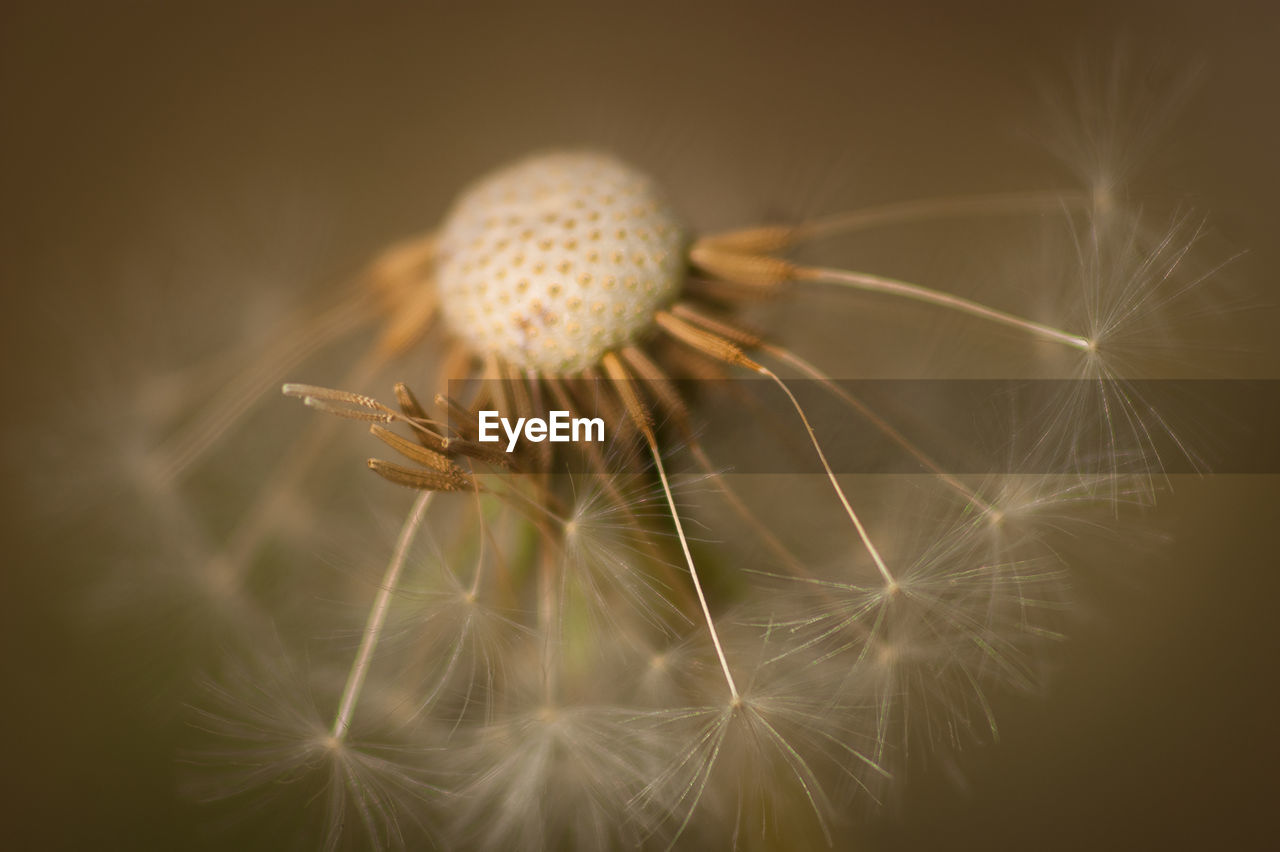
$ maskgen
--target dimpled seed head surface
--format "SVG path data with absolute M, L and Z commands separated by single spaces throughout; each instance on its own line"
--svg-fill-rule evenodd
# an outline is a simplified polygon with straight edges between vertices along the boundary
M 686 232 L 650 178 L 610 156 L 584 152 L 560 152 L 529 157 L 483 178 L 459 197 L 440 231 L 438 277 L 442 311 L 447 325 L 476 352 L 498 354 L 519 367 L 550 375 L 573 373 L 597 364 L 605 352 L 635 339 L 651 325 L 655 311 L 675 298 L 683 281 Z

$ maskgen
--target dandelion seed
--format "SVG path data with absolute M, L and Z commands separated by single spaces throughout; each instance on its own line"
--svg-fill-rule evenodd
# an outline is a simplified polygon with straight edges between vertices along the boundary
M 1065 397 L 1039 417 L 1050 425 L 1029 452 L 1051 459 L 1054 470 L 1070 470 L 1112 490 L 1112 500 L 1122 497 L 1122 483 L 1143 481 L 1150 493 L 1165 464 L 1160 452 L 1173 452 L 1196 464 L 1197 452 L 1168 426 L 1157 401 L 1144 399 L 1130 377 L 1169 374 L 1193 347 L 1186 334 L 1175 330 L 1192 322 L 1204 326 L 1203 308 L 1195 306 L 1207 296 L 1203 284 L 1222 267 L 1201 268 L 1189 256 L 1202 234 L 1202 223 L 1181 212 L 1151 241 L 1141 220 L 1100 222 L 1093 218 L 1071 232 L 1072 250 L 1068 268 L 1079 298 L 1071 312 L 1094 344 L 1074 359 Z
M 430 836 L 425 817 L 428 803 L 446 795 L 422 764 L 423 751 L 404 747 L 356 743 L 334 735 L 311 700 L 312 686 L 277 646 L 269 658 L 264 656 L 220 680 L 207 681 L 205 701 L 196 709 L 195 724 L 209 734 L 208 747 L 188 758 L 198 771 L 193 777 L 193 786 L 205 799 L 255 803 L 256 808 L 286 797 L 292 806 L 310 812 L 321 811 L 309 832 L 317 848 L 338 849 L 357 831 L 368 845 L 378 848 L 404 848 L 416 845 Z
M 477 849 L 611 848 L 637 845 L 652 829 L 653 816 L 631 806 L 632 799 L 652 776 L 669 746 L 660 736 L 635 724 L 636 714 L 621 708 L 555 705 L 542 706 L 474 731 L 474 742 L 457 750 L 451 757 L 459 774 L 469 780 L 462 791 L 463 806 L 456 815 L 456 836 Z
M 739 838 L 759 831 L 767 841 L 808 844 L 833 842 L 829 824 L 837 812 L 828 781 L 866 795 L 890 775 L 871 755 L 875 744 L 856 726 L 862 711 L 823 694 L 816 686 L 833 675 L 821 660 L 787 656 L 789 665 L 781 666 L 766 658 L 754 669 L 741 694 L 724 703 L 677 709 L 654 714 L 651 721 L 662 732 L 678 732 L 678 750 L 636 799 L 639 805 L 668 813 L 675 826 L 670 842 L 673 847 L 689 832 L 695 812 L 718 825 L 714 836 Z M 763 641 L 739 643 L 743 652 L 754 643 L 756 659 L 769 657 L 772 629 L 765 629 Z M 798 811 L 808 815 L 807 826 L 793 818 Z

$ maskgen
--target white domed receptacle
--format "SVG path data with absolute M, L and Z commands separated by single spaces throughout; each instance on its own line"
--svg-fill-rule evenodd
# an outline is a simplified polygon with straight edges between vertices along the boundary
M 459 195 L 440 232 L 437 278 L 443 316 L 450 330 L 478 354 L 497 354 L 516 366 L 550 376 L 572 374 L 597 364 L 605 352 L 639 338 L 651 325 L 655 312 L 676 298 L 685 276 L 687 231 L 650 178 L 613 157 L 595 152 L 558 152 L 529 157 L 488 175 Z

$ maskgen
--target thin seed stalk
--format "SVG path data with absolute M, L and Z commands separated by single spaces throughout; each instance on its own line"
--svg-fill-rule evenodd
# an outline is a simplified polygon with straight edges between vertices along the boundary
M 339 741 L 344 740 L 349 730 L 352 717 L 383 630 L 393 595 L 398 587 L 409 550 L 424 519 L 433 492 L 424 491 L 417 496 L 401 530 L 392 556 L 369 614 L 358 651 L 342 694 L 331 732 L 332 739 Z
M 1085 352 L 1093 352 L 1097 344 L 1088 338 L 1008 313 L 962 297 L 906 282 L 880 276 L 837 269 L 814 267 L 801 267 L 795 273 L 795 280 L 840 286 L 871 292 L 882 293 L 941 307 L 1027 332 L 1039 337 L 1055 341 Z

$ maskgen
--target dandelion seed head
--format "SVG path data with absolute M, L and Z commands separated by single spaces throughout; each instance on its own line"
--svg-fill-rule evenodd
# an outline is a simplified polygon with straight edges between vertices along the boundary
M 1058 238 L 1046 241 L 1046 249 L 1059 273 L 1056 286 L 1048 289 L 1063 294 L 1058 310 L 1064 324 L 1081 332 L 1090 346 L 1066 354 L 1070 360 L 1055 366 L 1063 392 L 1029 417 L 1031 444 L 1020 451 L 1052 471 L 1071 471 L 1093 486 L 1095 498 L 1107 492 L 1112 503 L 1130 499 L 1141 479 L 1148 498 L 1156 491 L 1170 451 L 1196 466 L 1196 453 L 1172 427 L 1161 411 L 1170 400 L 1149 398 L 1142 385 L 1129 378 L 1183 378 L 1205 374 L 1205 365 L 1188 356 L 1197 349 L 1213 349 L 1212 333 L 1225 317 L 1210 281 L 1223 265 L 1202 259 L 1200 245 L 1205 235 L 1203 220 L 1180 209 L 1161 221 L 1134 211 L 1102 217 L 1095 212 L 1069 222 Z
M 476 353 L 501 355 L 513 364 L 552 375 L 575 372 L 598 363 L 605 351 L 635 340 L 652 323 L 655 310 L 674 298 L 682 285 L 685 230 L 651 179 L 608 155 L 581 152 L 531 156 L 488 176 L 462 194 L 442 227 L 439 245 L 438 284 L 445 323 Z
M 1068 86 L 1056 86 L 1045 92 L 1048 111 L 1044 135 L 1047 146 L 1089 185 L 1096 214 L 1106 216 L 1123 210 L 1126 196 L 1141 173 L 1152 168 L 1164 152 L 1160 150 L 1204 71 L 1199 61 L 1182 56 L 1147 57 L 1140 63 L 1129 47 L 1119 42 L 1108 50 L 1077 57 Z M 1161 85 L 1151 86 L 1152 78 L 1160 78 Z
M 187 755 L 189 789 L 205 800 L 253 810 L 305 811 L 317 814 L 307 841 L 315 848 L 407 848 L 429 842 L 430 833 L 424 817 L 430 803 L 447 795 L 426 765 L 428 750 L 389 743 L 366 743 L 335 736 L 324 721 L 316 697 L 328 695 L 335 686 L 327 672 L 304 672 L 276 643 L 268 641 L 271 656 L 262 651 L 239 661 L 218 677 L 205 680 L 203 698 L 191 721 L 201 734 L 201 747 Z
M 653 774 L 669 747 L 654 731 L 635 722 L 644 714 L 615 707 L 550 704 L 538 701 L 525 713 L 514 715 L 475 731 L 472 743 L 450 756 L 458 773 L 469 780 L 461 790 L 455 817 L 458 836 L 469 838 L 469 848 L 498 849 L 620 848 L 636 846 L 652 828 L 651 819 L 630 804 Z
M 1192 236 L 1177 228 L 1152 240 L 1117 189 L 1129 167 L 1098 146 L 1092 197 L 1037 193 L 912 201 L 806 221 L 691 235 L 650 178 L 608 155 L 572 151 L 537 155 L 500 169 L 463 191 L 440 228 L 383 251 L 339 303 L 290 320 L 257 356 L 236 357 L 227 388 L 167 372 L 131 396 L 137 440 L 113 451 L 195 568 L 183 573 L 204 609 L 253 612 L 236 622 L 250 647 L 283 617 L 323 663 L 324 677 L 299 677 L 283 661 L 214 688 L 200 723 L 222 742 L 220 764 L 239 773 L 218 795 L 278 793 L 324 805 L 322 844 L 415 845 L 414 823 L 441 820 L 448 847 L 551 850 L 664 844 L 828 846 L 846 795 L 878 800 L 880 785 L 920 749 L 996 735 L 991 691 L 1033 688 L 1065 594 L 1060 562 L 1031 525 L 1123 487 L 1113 465 L 1094 465 L 1078 435 L 1083 406 L 1059 416 L 1042 449 L 1069 457 L 1074 481 L 1060 488 L 1043 477 L 972 488 L 873 407 L 846 394 L 843 400 L 931 471 L 946 512 L 913 498 L 902 513 L 827 462 L 828 429 L 813 426 L 788 382 L 798 373 L 841 395 L 801 333 L 794 352 L 739 322 L 763 298 L 805 299 L 813 287 L 834 287 L 994 324 L 1106 381 L 1122 374 L 1130 330 L 1163 329 L 1164 289 L 1178 280 Z M 797 250 L 816 238 L 955 215 L 1034 213 L 1062 209 L 1074 235 L 1075 260 L 1020 277 L 1031 285 L 1072 283 L 1072 321 L 1051 324 L 972 299 L 944 282 L 921 284 L 869 272 L 804 265 Z M 796 557 L 780 537 L 786 514 L 757 514 L 717 472 L 717 432 L 676 378 L 766 376 L 799 415 L 789 426 L 818 455 L 848 526 L 813 536 L 808 549 L 840 548 L 831 561 Z M 329 473 L 351 464 L 318 426 L 292 433 L 249 415 L 264 391 L 281 385 L 316 410 L 365 422 L 401 462 L 371 460 L 377 473 L 420 492 L 389 549 L 360 532 L 352 540 L 375 585 L 281 572 L 344 526 L 323 517 Z M 610 448 L 532 448 L 489 454 L 469 420 L 488 407 L 532 417 L 546 401 L 570 409 L 597 402 L 616 428 Z M 701 513 L 674 494 L 694 480 L 665 463 L 687 455 L 705 471 L 737 518 L 694 528 Z M 225 469 L 264 483 L 246 508 L 211 506 Z M 312 619 L 302 599 L 358 604 L 346 637 Z M 794 512 L 818 516 L 793 477 L 770 485 Z M 754 546 L 786 575 L 747 570 L 731 551 Z M 369 383 L 395 372 L 397 410 L 374 399 Z M 1107 408 L 1112 424 L 1130 425 L 1143 414 L 1130 401 Z M 344 368 L 333 388 L 300 383 L 305 372 Z M 564 460 L 586 457 L 588 477 L 555 471 Z M 909 355 L 914 344 L 889 342 L 885 361 Z M 444 356 L 420 376 L 426 349 Z M 429 779 L 449 777 L 447 802 Z M 801 302 L 815 322 L 823 303 Z
M 875 729 L 865 714 L 833 697 L 818 685 L 838 680 L 826 661 L 809 656 L 781 654 L 775 643 L 788 641 L 767 628 L 764 636 L 734 635 L 733 647 L 760 660 L 744 682 L 743 692 L 715 703 L 653 712 L 646 723 L 676 745 L 667 762 L 636 799 L 636 805 L 666 814 L 672 845 L 710 843 L 729 835 L 750 845 L 757 838 L 769 845 L 808 848 L 831 841 L 830 829 L 841 813 L 838 804 L 848 794 L 877 795 L 875 790 L 890 774 L 875 760 Z
M 563 526 L 563 592 L 586 604 L 598 625 L 611 624 L 621 640 L 635 641 L 633 622 L 637 620 L 663 633 L 671 633 L 689 623 L 671 599 L 681 578 L 664 558 L 659 544 L 665 536 L 653 529 L 664 519 L 657 511 L 656 501 L 661 499 L 661 491 L 645 480 L 634 481 L 626 477 L 606 477 L 594 474 L 575 478 L 572 503 Z

